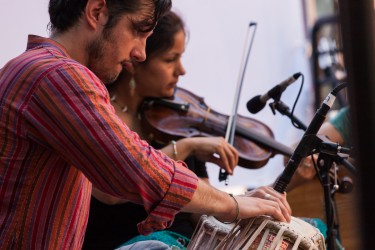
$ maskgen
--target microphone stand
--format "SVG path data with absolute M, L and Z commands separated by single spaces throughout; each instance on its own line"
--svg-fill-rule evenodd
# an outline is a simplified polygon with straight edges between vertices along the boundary
M 339 225 L 335 221 L 334 195 L 337 190 L 331 188 L 332 184 L 329 175 L 329 171 L 333 162 L 336 162 L 343 165 L 354 174 L 356 174 L 356 170 L 354 166 L 338 154 L 340 152 L 329 152 L 326 148 L 326 144 L 327 139 L 317 135 L 307 135 L 303 139 L 310 149 L 311 147 L 312 154 L 319 153 L 318 162 L 318 173 L 321 177 L 324 195 L 325 212 L 327 225 L 327 235 L 326 244 L 328 250 L 337 250 L 338 248 L 335 238 L 339 236 L 338 229 Z M 289 112 L 289 107 L 280 100 L 276 100 L 269 105 L 274 115 L 276 110 L 288 117 L 297 124 L 300 129 L 306 131 L 307 126 Z
M 334 197 L 335 189 L 331 190 L 331 181 L 329 175 L 329 170 L 333 162 L 332 156 L 325 153 L 319 153 L 318 162 L 318 167 L 319 167 L 322 180 L 323 189 L 324 193 L 325 210 L 327 226 L 327 237 L 326 242 L 328 250 L 337 250 L 337 246 L 336 237 L 339 236 L 338 231 L 338 223 L 335 222 L 335 216 Z
M 328 250 L 337 250 L 338 246 L 336 240 L 336 238 L 340 239 L 338 228 L 339 228 L 339 224 L 335 221 L 335 217 L 336 219 L 335 210 L 336 212 L 334 195 L 338 189 L 337 183 L 332 183 L 329 173 L 333 163 L 336 162 L 336 155 L 342 159 L 338 154 L 340 152 L 336 151 L 337 152 L 327 150 L 326 145 L 327 138 L 323 136 L 316 136 L 316 149 L 314 153 L 319 153 L 319 156 L 317 162 L 320 177 L 323 188 L 324 196 L 324 203 L 326 219 L 327 227 L 327 235 L 326 244 Z M 334 175 L 336 181 L 336 169 L 334 169 L 335 173 Z

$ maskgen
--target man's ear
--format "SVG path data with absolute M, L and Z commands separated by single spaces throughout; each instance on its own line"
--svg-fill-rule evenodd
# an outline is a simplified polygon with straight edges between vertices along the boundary
M 96 30 L 96 29 L 104 27 L 108 20 L 108 8 L 105 0 L 88 0 L 84 13 L 87 23 L 91 28 Z

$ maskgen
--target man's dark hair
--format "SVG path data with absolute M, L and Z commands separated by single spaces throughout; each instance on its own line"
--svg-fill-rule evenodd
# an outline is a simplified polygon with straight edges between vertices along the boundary
M 164 52 L 168 50 L 173 46 L 174 42 L 174 35 L 180 31 L 185 31 L 185 26 L 183 21 L 177 14 L 172 11 L 170 11 L 161 18 L 160 18 L 156 26 L 152 35 L 147 39 L 146 44 L 146 52 L 147 58 L 145 62 L 152 57 Z
M 121 17 L 125 14 L 129 14 L 136 13 L 143 6 L 150 4 L 152 4 L 155 9 L 152 18 L 151 24 L 147 30 L 141 30 L 145 32 L 151 31 L 155 26 L 160 17 L 170 10 L 172 4 L 170 0 L 107 0 L 106 2 L 109 12 L 109 19 L 106 25 L 106 28 L 110 28 L 114 26 Z M 64 32 L 74 26 L 83 13 L 88 0 L 50 0 L 49 5 L 50 24 L 49 24 L 51 32 Z

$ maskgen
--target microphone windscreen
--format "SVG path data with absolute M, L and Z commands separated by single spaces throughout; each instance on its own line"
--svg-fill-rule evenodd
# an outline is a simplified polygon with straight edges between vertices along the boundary
M 260 97 L 262 97 L 259 95 L 254 97 L 248 101 L 246 106 L 247 106 L 248 111 L 253 114 L 257 113 L 265 107 L 266 103 L 262 102 Z

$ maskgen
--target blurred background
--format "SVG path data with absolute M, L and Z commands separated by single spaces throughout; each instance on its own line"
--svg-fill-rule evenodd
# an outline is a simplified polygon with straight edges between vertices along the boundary
M 307 126 L 321 101 L 339 80 L 333 80 L 336 68 L 342 69 L 340 77 L 345 77 L 340 51 L 341 47 L 338 33 L 335 2 L 331 0 L 303 1 L 294 0 L 278 1 L 258 1 L 238 0 L 230 2 L 219 0 L 213 5 L 211 1 L 192 1 L 174 0 L 174 8 L 183 18 L 189 31 L 189 40 L 183 59 L 187 73 L 181 80 L 180 87 L 190 90 L 204 98 L 206 104 L 215 110 L 227 115 L 232 112 L 237 84 L 241 73 L 242 62 L 245 52 L 249 45 L 249 36 L 253 41 L 248 62 L 245 69 L 243 85 L 239 98 L 238 114 L 253 118 L 266 124 L 273 132 L 276 140 L 290 146 L 298 141 L 302 135 L 302 131 L 293 127 L 289 118 L 278 113 L 274 115 L 268 105 L 258 113 L 250 114 L 245 105 L 254 96 L 264 94 L 271 88 L 297 72 L 304 74 L 304 83 L 301 95 L 295 109 L 295 115 Z M 234 176 L 229 176 L 228 187 L 218 180 L 218 171 L 216 166 L 209 167 L 211 184 L 221 188 L 249 188 L 272 183 L 284 168 L 281 155 L 276 154 L 263 168 L 251 170 L 236 167 Z M 302 82 L 301 77 L 282 94 L 281 100 L 292 109 Z M 322 22 L 321 27 L 314 30 L 316 23 L 325 18 L 331 19 L 326 22 Z M 256 23 L 256 30 L 249 28 L 250 23 Z M 314 44 L 313 39 L 319 41 Z M 344 98 L 342 105 L 346 102 Z
M 269 0 L 258 1 L 252 0 L 215 1 L 203 0 L 173 0 L 173 8 L 184 20 L 189 33 L 189 39 L 183 59 L 187 74 L 181 78 L 179 86 L 186 89 L 203 98 L 208 107 L 226 116 L 232 112 L 237 84 L 242 73 L 242 62 L 249 45 L 249 37 L 253 39 L 248 61 L 244 71 L 244 79 L 238 102 L 238 114 L 255 119 L 263 123 L 272 130 L 275 140 L 290 147 L 301 139 L 303 131 L 295 128 L 288 117 L 277 112 L 273 113 L 268 105 L 258 113 L 252 114 L 246 109 L 246 104 L 253 96 L 264 94 L 271 88 L 298 72 L 304 75 L 282 93 L 281 100 L 292 110 L 303 80 L 303 87 L 294 114 L 299 120 L 308 125 L 321 102 L 332 89 L 340 83 L 346 81 L 347 75 L 343 53 L 343 42 L 338 14 L 340 10 L 339 2 L 334 0 L 285 0 L 281 1 Z M 49 19 L 47 9 L 49 0 L 19 1 L 10 1 L 0 0 L 4 7 L 0 9 L 0 68 L 9 60 L 25 50 L 28 33 L 48 37 L 47 26 Z M 228 180 L 228 185 L 218 180 L 219 168 L 209 164 L 210 183 L 216 187 L 236 194 L 261 185 L 271 185 L 284 168 L 282 155 L 276 154 L 263 166 L 257 169 L 237 167 L 234 173 Z M 359 242 L 355 202 L 355 190 L 351 193 L 337 197 L 341 223 L 342 240 L 346 249 L 359 249 Z M 324 205 L 321 187 L 317 185 L 288 196 L 296 216 L 318 217 L 324 219 Z M 331 115 L 341 107 L 348 105 L 347 91 L 341 91 L 332 109 Z M 373 0 L 364 2 L 370 2 L 373 9 Z M 305 205 L 301 211 L 301 204 Z M 254 24 L 249 28 L 250 23 Z

